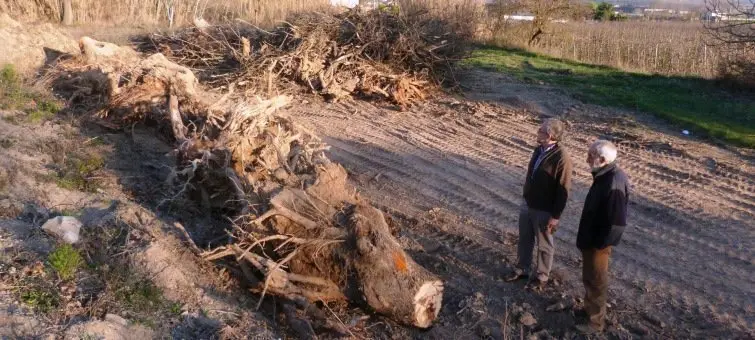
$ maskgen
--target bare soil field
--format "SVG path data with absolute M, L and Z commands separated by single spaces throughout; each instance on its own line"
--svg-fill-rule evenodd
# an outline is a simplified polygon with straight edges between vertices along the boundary
M 231 267 L 202 260 L 200 251 L 229 242 L 228 231 L 232 223 L 189 198 L 171 182 L 177 160 L 174 141 L 164 136 L 166 126 L 145 120 L 121 129 L 104 120 L 65 114 L 39 119 L 17 109 L 0 112 L 0 338 L 83 338 L 272 339 L 287 338 L 452 339 L 582 339 L 573 330 L 582 295 L 580 255 L 575 246 L 578 221 L 591 178 L 585 161 L 588 144 L 596 138 L 613 139 L 620 147 L 619 162 L 631 179 L 630 225 L 612 257 L 608 331 L 598 338 L 699 339 L 748 339 L 755 338 L 753 304 L 755 300 L 755 155 L 752 150 L 720 146 L 681 135 L 679 129 L 640 113 L 584 104 L 560 88 L 522 83 L 500 73 L 478 69 L 462 70 L 461 95 L 438 94 L 404 111 L 383 103 L 350 99 L 326 104 L 319 95 L 299 94 L 283 111 L 331 146 L 326 156 L 345 167 L 359 195 L 386 213 L 392 234 L 415 261 L 444 280 L 443 306 L 434 325 L 426 331 L 408 327 L 350 304 L 324 304 L 315 309 L 346 331 L 342 334 L 297 332 L 289 303 L 278 297 L 259 298 Z M 556 236 L 557 248 L 553 281 L 542 291 L 524 290 L 524 283 L 503 282 L 516 260 L 517 227 L 523 181 L 539 124 L 545 117 L 561 117 L 569 122 L 567 146 L 576 167 L 574 190 Z M 50 217 L 76 216 L 82 221 L 82 242 L 77 245 L 86 263 L 72 280 L 63 280 L 49 258 L 61 246 L 40 228 Z
M 521 335 L 542 338 L 574 338 L 575 310 L 581 304 L 580 257 L 574 245 L 580 209 L 591 179 L 583 160 L 589 142 L 596 137 L 615 139 L 621 147 L 620 163 L 633 180 L 630 225 L 612 260 L 608 338 L 751 338 L 753 334 L 753 214 L 755 210 L 755 183 L 751 151 L 728 149 L 676 136 L 676 132 L 642 115 L 582 104 L 557 89 L 516 83 L 502 75 L 478 70 L 466 70 L 467 100 L 444 95 L 403 113 L 393 107 L 358 101 L 330 105 L 310 96 L 301 97 L 286 111 L 330 144 L 329 157 L 345 166 L 361 194 L 389 214 L 403 246 L 419 263 L 440 276 L 447 283 L 443 306 L 437 325 L 425 332 L 406 328 L 380 317 L 359 317 L 350 309 L 342 312 L 355 319 L 354 333 L 371 338 L 501 338 Z M 10 184 L 2 195 L 7 219 L 3 221 L 4 277 L 10 277 L 8 265 L 30 263 L 51 249 L 51 241 L 37 230 L 41 218 L 64 210 L 105 211 L 104 199 L 122 201 L 116 215 L 119 221 L 128 221 L 132 236 L 124 247 L 172 301 L 181 302 L 179 314 L 165 313 L 157 320 L 172 320 L 155 328 L 155 337 L 193 335 L 216 338 L 240 324 L 256 322 L 255 334 L 271 338 L 277 328 L 275 304 L 265 304 L 261 313 L 244 314 L 253 308 L 256 298 L 240 298 L 241 289 L 211 278 L 224 275 L 201 264 L 185 247 L 185 230 L 200 245 L 223 234 L 215 220 L 183 203 L 164 205 L 166 169 L 173 162 L 167 142 L 154 137 L 150 127 L 138 126 L 124 133 L 95 126 L 72 128 L 67 121 L 47 122 L 40 128 L 3 120 L 0 124 L 7 147 L 2 149 L 5 180 Z M 574 191 L 557 235 L 555 282 L 543 292 L 525 291 L 522 283 L 504 283 L 501 278 L 510 271 L 515 260 L 521 185 L 540 120 L 551 115 L 563 115 L 571 124 L 566 144 L 577 166 Z M 55 164 L 55 155 L 76 151 L 97 140 L 95 151 L 107 159 L 101 174 L 103 186 L 93 194 L 61 189 L 45 178 L 45 164 Z M 57 323 L 21 306 L 9 286 L 3 301 L 10 326 L 2 336 L 54 334 L 80 329 Z M 520 318 L 529 313 L 538 323 L 525 327 Z M 29 201 L 44 207 L 40 212 L 28 212 Z
M 435 270 L 449 283 L 440 326 L 424 336 L 452 331 L 454 335 L 482 336 L 511 313 L 511 306 L 528 303 L 539 323 L 535 330 L 544 329 L 554 336 L 570 338 L 574 317 L 568 312 L 548 313 L 545 307 L 560 300 L 581 297 L 580 256 L 574 244 L 582 204 L 592 179 L 586 166 L 582 166 L 590 141 L 598 137 L 616 140 L 621 149 L 619 162 L 633 182 L 630 221 L 622 244 L 616 248 L 611 265 L 611 337 L 688 338 L 744 338 L 753 337 L 753 242 L 755 203 L 755 182 L 752 153 L 727 149 L 675 136 L 679 133 L 639 114 L 581 104 L 557 89 L 519 84 L 499 74 L 470 69 L 465 81 L 468 97 L 486 102 L 440 98 L 407 113 L 360 102 L 334 105 L 306 104 L 291 110 L 332 146 L 331 157 L 348 168 L 364 195 L 403 221 L 402 239 L 421 263 Z M 576 166 L 575 188 L 557 234 L 557 285 L 543 293 L 523 292 L 523 284 L 511 284 L 500 281 L 515 262 L 517 227 L 523 178 L 542 116 L 562 115 L 572 123 L 566 144 Z M 465 310 L 465 299 L 476 294 L 484 299 L 485 312 L 467 323 L 456 316 Z

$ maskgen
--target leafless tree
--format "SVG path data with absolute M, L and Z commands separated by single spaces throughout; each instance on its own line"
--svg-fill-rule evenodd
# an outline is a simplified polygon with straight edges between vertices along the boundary
M 532 45 L 537 42 L 541 35 L 549 33 L 550 25 L 554 20 L 575 18 L 575 14 L 582 12 L 584 6 L 577 0 L 497 0 L 491 7 L 492 14 L 499 23 L 505 21 L 504 16 L 514 14 L 518 12 L 524 12 L 528 13 L 534 17 L 531 23 L 531 28 L 528 41 L 528 45 Z
M 755 0 L 706 0 L 706 7 L 708 12 L 717 14 L 717 17 L 710 17 L 717 20 L 707 20 L 706 27 L 710 33 L 718 42 L 726 44 L 742 44 L 755 43 Z
M 755 88 L 755 0 L 706 0 L 706 5 L 709 15 L 708 19 L 705 25 L 712 38 L 712 43 L 717 45 L 722 54 L 722 62 L 719 66 L 720 76 L 734 81 L 739 84 Z M 716 13 L 715 17 L 710 14 Z

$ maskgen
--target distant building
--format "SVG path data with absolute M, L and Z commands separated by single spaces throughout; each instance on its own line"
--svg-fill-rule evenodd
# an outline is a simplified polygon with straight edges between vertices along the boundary
M 513 15 L 504 15 L 504 19 L 506 20 L 519 21 L 533 21 L 535 17 L 534 15 L 528 14 L 515 14 Z
M 722 21 L 735 21 L 750 22 L 755 23 L 755 15 L 751 15 L 749 16 L 743 13 L 734 13 L 712 12 L 708 12 L 703 15 L 703 20 L 719 22 Z
M 348 7 L 350 8 L 355 6 L 358 4 L 359 0 L 330 0 L 331 4 L 335 6 L 343 6 Z

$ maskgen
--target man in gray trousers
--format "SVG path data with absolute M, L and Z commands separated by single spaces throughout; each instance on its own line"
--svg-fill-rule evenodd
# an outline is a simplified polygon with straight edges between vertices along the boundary
M 557 229 L 561 214 L 565 208 L 571 186 L 572 174 L 572 165 L 571 158 L 558 142 L 563 138 L 564 126 L 562 121 L 555 119 L 549 119 L 542 124 L 537 134 L 537 141 L 539 145 L 534 151 L 528 167 L 523 193 L 526 204 L 521 207 L 519 221 L 518 263 L 512 274 L 504 279 L 508 282 L 528 278 L 531 268 L 533 249 L 537 243 L 537 262 L 535 275 L 530 281 L 529 286 L 533 288 L 543 288 L 548 281 L 555 251 L 553 239 L 553 234 Z

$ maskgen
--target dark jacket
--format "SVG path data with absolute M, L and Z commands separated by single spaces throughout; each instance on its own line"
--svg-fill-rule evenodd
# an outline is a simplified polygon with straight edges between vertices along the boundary
M 613 162 L 592 175 L 594 180 L 586 198 L 580 222 L 577 238 L 577 247 L 581 249 L 603 249 L 609 246 L 618 245 L 626 225 L 629 194 L 629 183 L 627 175 Z
M 536 148 L 529 164 L 524 187 L 523 194 L 528 207 L 534 209 L 551 213 L 552 218 L 559 219 L 566 205 L 571 186 L 572 174 L 572 164 L 570 156 L 560 145 L 556 144 L 551 150 L 547 151 L 537 169 L 533 169 L 538 158 L 543 151 L 541 147 Z

